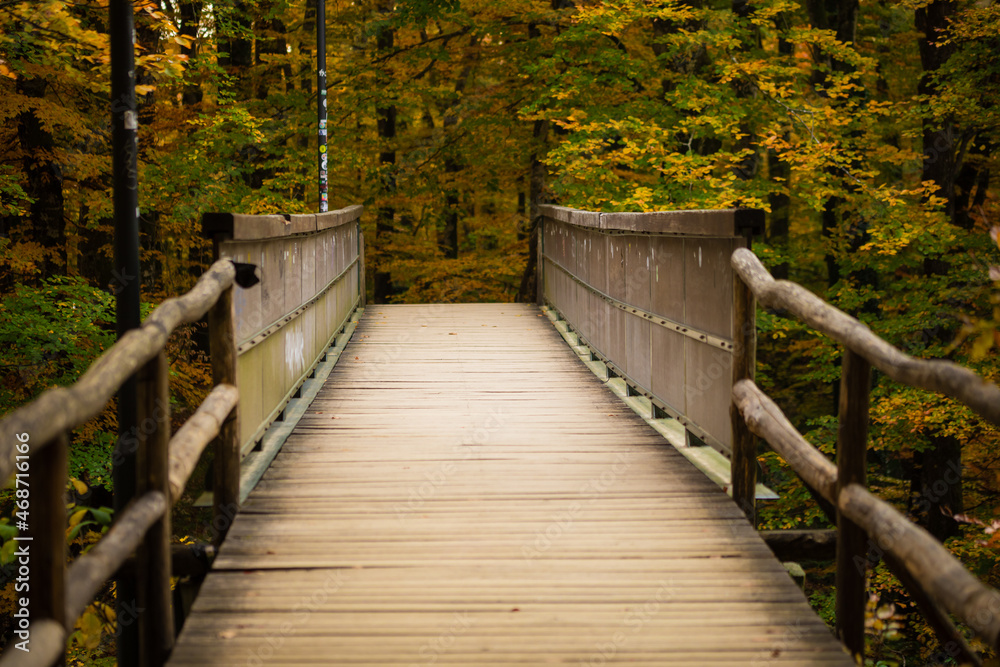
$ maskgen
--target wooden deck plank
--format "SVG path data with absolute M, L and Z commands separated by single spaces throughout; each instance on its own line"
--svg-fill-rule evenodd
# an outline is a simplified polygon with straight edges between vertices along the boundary
M 170 665 L 489 665 L 495 667 L 531 664 L 760 665 L 844 667 L 853 664 L 731 500 L 615 397 L 577 359 L 545 317 L 529 305 L 371 306 L 336 368 L 233 524 L 181 634 Z

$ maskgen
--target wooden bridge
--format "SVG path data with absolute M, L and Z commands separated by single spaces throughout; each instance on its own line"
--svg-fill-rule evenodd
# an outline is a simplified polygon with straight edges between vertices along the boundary
M 1000 636 L 1000 596 L 966 571 L 937 541 L 863 488 L 870 365 L 896 378 L 959 398 L 995 423 L 1000 422 L 1000 390 L 951 363 L 912 360 L 795 284 L 774 282 L 746 246 L 763 219 L 754 211 L 600 214 L 546 206 L 539 239 L 539 304 L 365 305 L 361 207 L 312 216 L 207 215 L 204 221 L 220 259 L 190 293 L 160 306 L 140 329 L 129 333 L 72 388 L 53 389 L 0 422 L 0 477 L 30 474 L 30 587 L 24 631 L 30 653 L 8 645 L 0 666 L 57 664 L 73 621 L 110 577 L 135 581 L 138 650 L 119 664 L 170 665 L 448 664 L 851 665 L 864 648 L 865 567 L 874 544 L 908 587 L 933 626 L 961 659 L 977 661 L 949 620 L 948 612 L 965 620 L 993 647 Z M 781 307 L 845 345 L 838 462 L 834 465 L 798 435 L 773 403 L 753 385 L 755 297 L 768 307 Z M 128 377 L 138 373 L 139 403 L 138 496 L 97 546 L 66 568 L 64 496 L 68 431 L 98 413 Z M 754 527 L 757 444 L 752 434 L 764 437 L 829 505 L 838 526 L 837 639 L 822 623 Z M 213 443 L 218 553 L 178 634 L 173 621 L 170 511 L 207 444 Z M 209 315 L 215 388 L 193 419 L 171 435 L 165 342 L 172 329 Z

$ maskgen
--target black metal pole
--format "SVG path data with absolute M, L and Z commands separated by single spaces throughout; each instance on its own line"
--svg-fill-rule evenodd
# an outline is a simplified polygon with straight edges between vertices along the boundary
M 140 324 L 137 142 L 138 117 L 136 109 L 134 47 L 135 42 L 132 0 L 110 0 L 111 102 L 113 197 L 115 232 L 114 248 L 115 258 L 111 284 L 116 296 L 117 333 L 119 338 Z M 137 410 L 134 376 L 123 386 L 118 395 L 118 413 L 119 435 L 113 458 L 114 507 L 117 515 L 134 496 L 136 485 L 135 475 L 136 427 Z M 116 608 L 118 625 L 117 660 L 118 667 L 135 667 L 139 664 L 138 609 L 134 584 L 131 579 L 117 579 L 116 584 Z
M 318 120 L 319 194 L 319 212 L 328 212 L 328 164 L 327 141 L 327 93 L 326 70 L 325 7 L 325 0 L 317 0 L 316 24 L 317 38 Z

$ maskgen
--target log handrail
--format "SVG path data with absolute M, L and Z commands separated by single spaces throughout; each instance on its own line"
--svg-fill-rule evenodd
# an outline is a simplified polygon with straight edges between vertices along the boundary
M 170 509 L 171 502 L 160 492 L 152 491 L 132 501 L 120 515 L 106 535 L 89 551 L 73 562 L 67 573 L 68 586 L 65 605 L 66 631 L 71 632 L 74 623 L 101 588 L 136 549 L 151 526 Z
M 231 295 L 238 281 L 238 267 L 228 259 L 215 262 L 186 295 L 166 300 L 151 313 L 139 328 L 130 331 L 99 357 L 74 385 L 49 389 L 32 402 L 12 412 L 0 422 L 0 479 L 7 480 L 13 471 L 31 470 L 31 506 L 27 540 L 31 552 L 30 653 L 11 647 L 0 660 L 0 665 L 50 665 L 64 654 L 66 639 L 76 620 L 99 589 L 137 549 L 140 565 L 134 574 L 141 603 L 150 609 L 137 620 L 148 651 L 142 664 L 162 665 L 174 641 L 170 610 L 170 511 L 206 445 L 218 434 L 223 424 L 235 420 L 238 393 L 235 387 L 220 383 L 174 438 L 170 437 L 168 366 L 164 349 L 170 335 L 181 325 L 195 322 L 208 313 L 216 323 L 232 318 Z M 137 473 L 141 495 L 116 516 L 110 531 L 66 570 L 65 497 L 68 433 L 100 413 L 118 390 L 132 376 L 138 377 L 139 424 L 153 420 L 152 432 L 136 439 L 143 465 Z M 223 482 L 238 491 L 239 471 Z M 235 343 L 231 338 L 221 345 L 235 359 Z M 216 453 L 235 444 L 216 441 Z M 17 445 L 31 443 L 27 456 Z
M 179 326 L 197 321 L 214 305 L 222 293 L 233 285 L 237 271 L 230 260 L 215 262 L 199 279 L 193 289 L 183 296 L 167 299 L 151 313 L 139 328 L 130 331 L 97 359 L 75 384 L 69 387 L 55 387 L 46 391 L 32 402 L 13 411 L 0 422 L 0 479 L 6 480 L 13 471 L 13 453 L 16 433 L 31 433 L 35 455 L 61 432 L 72 430 L 98 415 L 125 381 L 162 349 L 171 333 Z
M 826 302 L 796 283 L 783 280 L 775 280 L 751 251 L 739 248 L 733 253 L 732 262 L 734 269 L 753 291 L 758 301 L 765 307 L 785 309 L 813 328 L 849 348 L 869 361 L 874 367 L 895 381 L 944 395 L 959 400 L 995 425 L 1000 425 L 1000 387 L 988 382 L 967 368 L 946 360 L 921 360 L 908 355 L 873 333 L 868 326 Z
M 863 471 L 867 446 L 869 363 L 893 380 L 955 398 L 995 424 L 1000 424 L 1000 389 L 968 369 L 948 361 L 914 359 L 875 334 L 865 324 L 829 304 L 794 282 L 774 279 L 750 250 L 737 248 L 730 259 L 737 276 L 763 306 L 783 310 L 846 347 L 841 387 L 837 466 L 796 431 L 777 405 L 748 378 L 733 383 L 733 404 L 752 433 L 764 439 L 811 488 L 835 508 L 838 534 L 837 631 L 851 654 L 864 654 L 865 571 L 869 563 L 869 551 L 880 554 L 913 596 L 944 644 L 952 643 L 963 662 L 981 663 L 938 605 L 970 625 L 992 648 L 1000 649 L 1000 593 L 979 580 L 933 536 L 865 488 Z
M 238 400 L 238 389 L 225 383 L 216 386 L 195 412 L 176 433 L 170 441 L 170 468 L 169 479 L 171 503 L 177 503 L 194 468 L 203 451 L 221 431 L 223 424 Z

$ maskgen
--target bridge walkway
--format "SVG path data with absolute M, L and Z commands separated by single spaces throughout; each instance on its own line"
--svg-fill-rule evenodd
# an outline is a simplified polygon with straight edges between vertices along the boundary
M 534 305 L 370 305 L 340 361 L 233 524 L 172 653 L 169 665 L 492 665 L 559 664 L 840 666 L 854 665 L 731 499 L 600 383 Z

